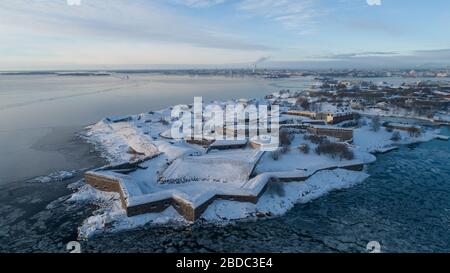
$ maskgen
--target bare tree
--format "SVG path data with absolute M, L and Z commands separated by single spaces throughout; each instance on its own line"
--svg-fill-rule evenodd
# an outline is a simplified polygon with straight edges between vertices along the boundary
M 307 98 L 299 97 L 296 102 L 296 104 L 301 106 L 304 110 L 310 110 L 311 106 L 311 105 Z
M 378 132 L 380 129 L 381 125 L 380 118 L 379 116 L 374 116 L 376 117 L 372 118 L 371 126 L 371 130 L 375 132 Z
M 280 133 L 279 137 L 281 146 L 289 146 L 291 143 L 293 139 L 293 137 L 289 132 L 289 131 L 284 129 L 280 131 Z
M 298 147 L 299 151 L 305 154 L 309 154 L 310 150 L 310 146 L 308 144 L 304 144 L 302 145 L 301 145 Z
M 392 141 L 396 141 L 396 142 L 401 140 L 401 136 L 399 132 L 397 131 L 395 131 L 392 135 L 391 139 Z
M 409 130 L 409 135 L 414 138 L 416 138 L 420 136 L 421 135 L 421 131 L 420 128 L 414 127 Z
M 318 155 L 325 154 L 329 155 L 333 158 L 338 157 L 342 160 L 342 159 L 351 160 L 354 158 L 354 152 L 349 149 L 347 145 L 342 143 L 325 142 L 318 145 L 315 150 Z

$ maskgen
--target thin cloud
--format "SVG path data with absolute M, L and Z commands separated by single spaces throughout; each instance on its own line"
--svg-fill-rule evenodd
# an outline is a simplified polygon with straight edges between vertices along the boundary
M 374 57 L 385 56 L 394 56 L 400 54 L 396 52 L 355 52 L 357 53 L 353 53 L 337 54 L 321 57 L 324 59 L 340 59 L 340 60 L 356 58 Z
M 445 48 L 443 49 L 417 50 L 402 52 L 360 52 L 312 57 L 304 61 L 280 62 L 274 62 L 267 65 L 274 67 L 303 68 L 384 68 L 388 68 L 392 67 L 396 68 L 419 67 L 444 67 L 450 64 L 450 48 Z
M 445 48 L 443 49 L 423 50 L 417 50 L 413 51 L 413 55 L 419 56 L 426 57 L 440 58 L 445 60 L 450 63 L 450 48 Z
M 319 14 L 313 7 L 313 0 L 240 0 L 234 2 L 234 7 L 238 13 L 268 19 L 280 24 L 287 29 L 295 31 L 299 34 L 304 34 L 310 32 L 315 18 Z M 172 0 L 174 3 L 183 5 L 192 8 L 202 8 L 214 6 L 228 2 L 232 2 L 229 0 Z
M 188 44 L 199 47 L 238 50 L 268 50 L 272 48 L 250 42 L 238 37 L 225 33 L 218 27 L 203 24 L 191 18 L 182 16 L 153 4 L 141 0 L 137 0 L 132 2 L 121 0 L 112 0 L 108 1 L 94 0 L 84 1 L 82 5 L 75 7 L 69 6 L 63 1 L 40 1 L 32 2 L 24 0 L 5 0 L 0 2 L 0 24 L 4 30 L 13 35 L 49 37 L 53 37 L 59 40 L 88 40 L 116 41 L 162 42 Z
M 321 56 L 317 56 L 311 59 L 330 60 L 343 60 L 356 61 L 383 60 L 387 62 L 394 62 L 398 61 L 405 62 L 409 61 L 422 62 L 435 62 L 450 63 L 450 48 L 444 48 L 442 49 L 418 50 L 407 51 L 403 52 L 376 51 L 370 52 L 359 52 L 340 54 L 336 54 Z
M 318 12 L 313 8 L 313 1 L 307 0 L 300 0 L 296 1 L 290 0 L 242 0 L 237 5 L 237 10 L 247 13 L 254 16 L 259 16 L 278 22 L 286 28 L 290 30 L 294 30 L 298 33 L 306 33 L 311 29 L 314 22 L 314 18 L 318 16 Z

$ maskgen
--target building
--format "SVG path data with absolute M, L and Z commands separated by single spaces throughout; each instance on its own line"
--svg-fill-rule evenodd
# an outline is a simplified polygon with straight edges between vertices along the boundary
M 329 124 L 336 124 L 340 123 L 344 121 L 354 120 L 355 116 L 355 114 L 351 112 L 334 113 L 330 112 L 321 112 L 316 114 L 316 119 L 323 120 L 324 120 Z
M 247 146 L 248 140 L 246 139 L 242 140 L 217 140 L 215 141 L 209 146 L 208 151 L 211 150 L 219 150 L 238 149 L 244 148 Z
M 344 121 L 352 120 L 355 118 L 355 114 L 352 112 L 332 113 L 334 112 L 320 112 L 304 111 L 290 110 L 284 113 L 284 114 L 288 115 L 301 116 L 306 117 L 317 120 L 324 120 L 326 123 L 331 124 L 336 124 L 340 123 Z
M 337 124 L 345 121 L 354 120 L 355 118 L 355 114 L 352 112 L 345 112 L 343 113 L 337 113 L 333 114 L 332 122 L 329 124 Z
M 388 123 L 384 124 L 384 127 L 392 129 L 402 130 L 403 131 L 412 132 L 421 133 L 421 128 L 417 126 L 411 124 L 395 123 Z
M 307 128 L 307 131 L 312 134 L 337 138 L 342 141 L 351 141 L 353 138 L 353 129 L 348 128 L 344 128 L 329 126 L 324 126 L 316 125 Z
M 315 113 L 317 112 L 307 111 L 290 110 L 282 114 L 290 115 L 299 116 L 307 117 L 313 119 L 315 119 L 317 114 Z

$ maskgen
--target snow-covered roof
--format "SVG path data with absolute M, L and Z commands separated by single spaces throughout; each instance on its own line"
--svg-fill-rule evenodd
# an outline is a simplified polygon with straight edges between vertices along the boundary
M 328 125 L 313 125 L 312 128 L 321 129 L 339 130 L 342 131 L 353 131 L 353 129 L 351 128 L 345 128 L 339 127 Z
M 247 144 L 248 142 L 249 141 L 245 139 L 243 140 L 217 140 L 212 143 L 209 147 L 212 149 L 216 148 L 214 147 L 229 146 L 243 146 Z

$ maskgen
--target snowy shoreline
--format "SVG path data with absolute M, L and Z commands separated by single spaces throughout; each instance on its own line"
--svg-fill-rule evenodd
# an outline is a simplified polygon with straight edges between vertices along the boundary
M 226 157 L 226 152 L 214 153 L 207 155 L 207 151 L 200 146 L 174 142 L 164 136 L 170 126 L 170 108 L 164 110 L 129 116 L 107 118 L 87 128 L 83 136 L 86 141 L 94 146 L 97 151 L 112 164 L 132 161 L 138 156 L 152 157 L 163 154 L 156 160 L 150 160 L 148 164 L 143 166 L 144 170 L 137 171 L 133 179 L 155 180 L 162 175 L 169 177 L 170 182 L 181 178 L 185 181 L 203 179 L 232 185 L 237 181 L 246 178 L 239 176 L 234 167 L 225 173 L 232 176 L 222 176 L 217 173 L 221 167 L 216 170 L 207 167 L 201 168 L 196 173 L 196 166 L 202 162 L 197 159 L 205 158 Z M 264 172 L 277 173 L 282 177 L 283 173 L 292 174 L 292 170 L 305 173 L 318 170 L 308 175 L 306 181 L 269 183 L 265 191 L 256 203 L 225 200 L 214 200 L 201 215 L 199 222 L 209 224 L 225 224 L 238 220 L 249 220 L 283 215 L 296 204 L 308 202 L 332 191 L 350 187 L 365 180 L 369 175 L 364 171 L 356 171 L 339 168 L 343 161 L 311 153 L 303 154 L 293 148 L 279 159 L 273 160 L 267 152 L 258 160 L 255 169 L 256 174 L 263 174 Z M 128 217 L 119 194 L 99 191 L 88 185 L 84 185 L 67 200 L 67 202 L 90 203 L 98 207 L 97 211 L 83 222 L 79 229 L 79 239 L 86 239 L 103 232 L 115 232 L 147 225 L 192 225 L 171 206 L 160 213 L 149 213 Z M 360 164 L 369 164 L 377 159 L 372 154 L 388 152 L 395 149 L 400 145 L 429 141 L 438 137 L 439 130 L 426 130 L 419 136 L 412 137 L 405 132 L 399 132 L 401 140 L 392 141 L 392 133 L 383 128 L 374 133 L 367 124 L 354 130 L 354 136 L 351 148 Z M 150 184 L 142 182 L 144 186 L 143 193 L 170 188 L 168 185 Z M 299 147 L 306 144 L 316 146 L 300 137 L 295 137 L 292 142 L 292 147 Z M 170 173 L 164 175 L 164 169 L 157 171 L 168 161 Z M 250 154 L 242 150 L 243 161 Z M 302 170 L 297 170 L 299 162 L 302 162 Z M 189 165 L 190 158 L 198 163 Z M 248 171 L 244 168 L 240 171 L 248 175 Z M 227 162 L 220 158 L 219 165 Z M 229 159 L 235 160 L 237 156 L 230 156 Z M 194 196 L 197 187 L 192 187 Z M 335 169 L 326 169 L 326 167 L 338 167 Z M 253 100 L 253 102 L 262 102 L 262 100 Z M 343 165 L 351 165 L 349 161 Z

